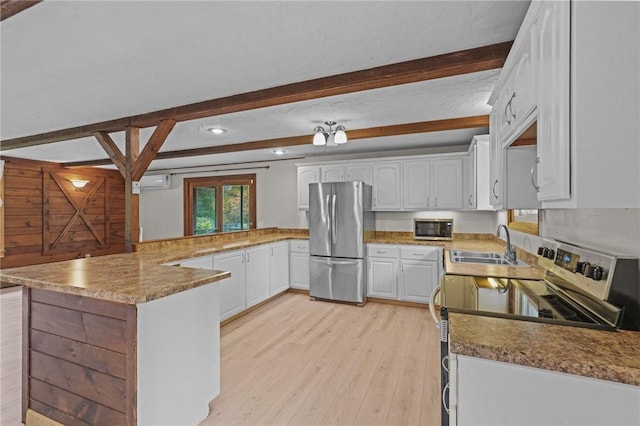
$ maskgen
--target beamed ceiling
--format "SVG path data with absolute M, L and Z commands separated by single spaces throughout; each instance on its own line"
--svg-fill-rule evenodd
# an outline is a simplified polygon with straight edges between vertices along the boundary
M 113 165 L 103 147 L 107 138 L 124 153 L 125 127 L 141 127 L 141 145 L 150 139 L 160 148 L 156 158 L 148 158 L 150 170 L 344 154 L 468 145 L 473 135 L 487 133 L 489 107 L 486 103 L 530 2 L 526 1 L 401 1 L 369 2 L 290 1 L 228 2 L 212 1 L 82 2 L 47 0 L 29 7 L 2 0 L 0 134 L 3 155 L 59 162 L 69 165 Z M 313 147 L 310 142 L 313 128 L 330 119 L 346 126 L 350 142 L 340 147 Z M 217 137 L 203 132 L 208 125 L 226 128 L 226 133 Z M 277 158 L 271 151 L 281 147 L 287 154 Z M 169 133 L 164 143 L 158 143 L 157 134 Z M 151 135 L 164 119 L 164 128 Z

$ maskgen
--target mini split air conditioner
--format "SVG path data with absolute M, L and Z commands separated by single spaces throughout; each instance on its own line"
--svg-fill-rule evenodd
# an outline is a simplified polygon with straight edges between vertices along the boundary
M 167 174 L 160 174 L 158 175 L 144 175 L 140 180 L 140 185 L 141 189 L 145 190 L 150 189 L 169 189 L 171 186 L 171 175 Z

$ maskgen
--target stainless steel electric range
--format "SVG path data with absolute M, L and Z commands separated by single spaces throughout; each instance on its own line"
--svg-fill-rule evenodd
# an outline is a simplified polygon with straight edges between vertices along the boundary
M 441 334 L 442 380 L 442 425 L 449 425 L 448 392 L 449 383 L 447 366 L 449 353 L 448 312 L 454 312 L 536 322 L 582 327 L 613 331 L 617 329 L 640 330 L 640 286 L 638 272 L 639 266 L 637 258 L 613 255 L 545 238 L 544 243 L 538 250 L 538 265 L 547 270 L 544 280 L 529 280 L 494 277 L 482 277 L 451 275 L 444 275 L 439 289 L 441 310 L 439 319 L 432 308 L 432 314 Z

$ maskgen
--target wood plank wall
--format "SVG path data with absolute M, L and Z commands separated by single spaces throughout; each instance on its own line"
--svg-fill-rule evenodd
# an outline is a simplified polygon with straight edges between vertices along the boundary
M 64 260 L 91 255 L 100 255 L 124 252 L 124 180 L 118 171 L 93 168 L 63 168 L 60 164 L 4 157 L 5 162 L 4 183 L 4 213 L 3 228 L 5 255 L 1 260 L 0 267 L 5 268 Z M 69 179 L 81 179 L 90 181 L 84 188 L 75 188 Z
M 136 305 L 128 305 L 49 291 L 25 288 L 23 299 L 23 417 L 28 408 L 66 425 L 94 424 L 113 425 L 136 425 L 136 327 Z

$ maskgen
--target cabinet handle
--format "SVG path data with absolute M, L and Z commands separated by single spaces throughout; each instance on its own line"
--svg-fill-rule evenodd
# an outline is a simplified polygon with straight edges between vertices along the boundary
M 246 262 L 249 263 L 250 261 L 250 253 L 247 253 L 246 256 L 246 260 L 247 258 Z
M 496 192 L 496 186 L 498 182 L 498 179 L 496 179 L 493 184 L 492 189 L 492 193 L 495 199 L 497 200 L 498 198 L 498 196 Z
M 413 253 L 414 256 L 425 256 L 425 254 L 423 253 Z
M 469 202 L 469 205 L 472 206 L 472 202 L 473 194 L 470 194 L 468 198 Z
M 448 397 L 450 384 L 448 382 L 444 387 L 442 393 L 442 403 L 443 407 L 447 414 L 450 414 L 450 410 L 448 404 Z
M 437 195 L 435 198 L 435 206 L 437 209 Z
M 243 263 L 244 265 L 245 261 L 245 253 L 242 253 L 242 258 L 241 263 Z
M 537 184 L 536 186 L 536 181 L 534 177 L 534 171 L 536 170 L 536 166 L 538 165 L 540 161 L 540 157 L 536 157 L 536 158 L 531 167 L 530 171 L 531 183 L 534 188 L 538 193 L 540 189 L 540 188 Z
M 509 109 L 514 120 L 516 120 L 516 115 L 514 112 L 512 102 L 516 97 L 516 93 L 515 91 L 512 95 L 508 105 L 509 105 Z
M 272 246 L 270 249 L 270 255 L 273 256 L 274 254 L 274 250 Z
M 510 125 L 511 125 L 511 121 L 509 116 L 507 112 L 508 107 L 509 109 L 510 102 L 505 105 L 504 112 L 505 121 Z
M 379 250 L 375 252 L 378 254 L 385 254 L 388 252 L 384 251 L 379 251 Z

